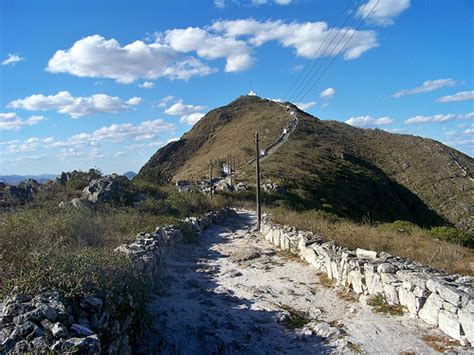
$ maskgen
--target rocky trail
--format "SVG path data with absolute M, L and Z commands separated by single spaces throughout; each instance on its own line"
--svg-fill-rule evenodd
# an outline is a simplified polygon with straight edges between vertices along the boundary
M 151 325 L 144 337 L 139 353 L 188 354 L 239 354 L 243 353 L 260 354 L 370 353 L 436 353 L 423 339 L 444 339 L 441 332 L 408 315 L 394 316 L 374 313 L 370 307 L 333 288 L 327 288 L 315 269 L 311 268 L 295 257 L 279 251 L 254 231 L 255 216 L 249 212 L 240 211 L 237 216 L 227 219 L 223 225 L 215 225 L 203 231 L 198 243 L 181 245 L 171 250 L 167 256 L 154 294 L 148 306 Z

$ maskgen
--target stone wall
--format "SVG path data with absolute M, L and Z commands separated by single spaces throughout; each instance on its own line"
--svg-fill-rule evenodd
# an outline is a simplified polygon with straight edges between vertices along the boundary
M 409 313 L 414 317 L 420 318 L 429 324 L 440 328 L 444 333 L 466 345 L 474 345 L 474 277 L 455 275 L 449 275 L 430 268 L 418 262 L 382 253 L 360 249 L 354 251 L 337 245 L 309 232 L 300 231 L 290 227 L 273 224 L 267 216 L 262 224 L 262 233 L 265 239 L 282 249 L 297 254 L 310 265 L 327 274 L 329 278 L 334 280 L 336 285 L 359 294 L 374 296 L 382 295 L 389 304 L 404 306 Z
M 112 354 L 119 353 L 126 354 L 131 352 L 129 337 L 137 308 L 132 296 L 127 297 L 112 304 L 99 297 L 86 296 L 74 301 L 64 299 L 58 291 L 52 290 L 34 297 L 17 294 L 12 294 L 0 302 L 0 354 L 7 353 L 41 352 L 94 354 L 99 352 Z M 182 241 L 184 237 L 182 231 L 177 227 L 172 225 L 164 228 L 158 228 L 152 233 L 140 233 L 133 243 L 119 246 L 116 251 L 124 254 L 131 259 L 145 277 L 147 283 L 152 286 L 159 269 L 160 264 L 167 249 Z M 190 217 L 181 221 L 185 228 L 199 234 L 204 228 L 221 221 L 226 217 L 235 212 L 227 207 L 218 211 L 208 213 L 200 217 Z

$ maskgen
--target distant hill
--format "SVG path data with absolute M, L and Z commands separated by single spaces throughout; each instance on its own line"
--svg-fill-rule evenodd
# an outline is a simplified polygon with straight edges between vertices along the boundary
M 0 175 L 0 182 L 11 185 L 17 184 L 24 180 L 31 179 L 37 180 L 38 182 L 42 183 L 46 182 L 50 180 L 54 180 L 56 176 L 55 174 L 41 174 L 39 175 Z
M 278 202 L 296 209 L 319 209 L 356 220 L 394 221 L 398 219 L 412 221 L 424 226 L 443 224 L 446 220 L 471 233 L 474 233 L 474 159 L 437 141 L 408 135 L 393 134 L 381 130 L 361 129 L 336 121 L 320 120 L 300 110 L 290 103 L 278 103 L 256 97 L 242 96 L 228 105 L 212 110 L 178 141 L 172 142 L 157 151 L 138 173 L 140 177 L 156 181 L 196 180 L 206 178 L 210 160 L 224 161 L 228 155 L 232 155 L 238 164 L 238 179 L 253 183 L 254 164 L 243 164 L 254 157 L 254 132 L 259 130 L 262 148 L 277 140 L 292 118 L 289 112 L 294 111 L 298 119 L 297 126 L 284 144 L 261 162 L 263 181 L 272 180 L 286 187 L 286 191 Z
M 138 174 L 132 171 L 128 171 L 123 174 L 123 175 L 127 177 L 130 180 L 136 176 Z

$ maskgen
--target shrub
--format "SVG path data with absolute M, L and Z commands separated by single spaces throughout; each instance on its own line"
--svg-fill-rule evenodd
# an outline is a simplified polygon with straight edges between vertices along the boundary
M 428 235 L 434 238 L 445 241 L 453 243 L 462 245 L 467 247 L 474 248 L 474 237 L 470 236 L 467 234 L 453 227 L 439 226 L 441 227 L 433 227 L 428 231 Z
M 391 223 L 385 223 L 378 226 L 378 229 L 382 231 L 393 232 L 408 234 L 419 231 L 422 229 L 412 222 L 398 220 Z
M 128 292 L 140 299 L 144 289 L 144 283 L 141 277 L 129 259 L 120 254 L 101 249 L 85 249 L 78 253 L 72 253 L 65 248 L 39 253 L 32 253 L 23 263 L 21 272 L 17 272 L 8 279 L 0 284 L 0 296 L 5 296 L 14 286 L 19 292 L 29 295 L 34 295 L 50 289 L 57 289 L 64 297 L 72 299 L 86 294 L 91 295 L 102 295 L 109 294 L 113 296 L 118 296 Z
M 385 298 L 381 295 L 377 295 L 370 298 L 367 302 L 367 304 L 373 308 L 374 312 L 400 316 L 404 314 L 403 309 L 401 305 L 391 305 L 386 302 Z
M 472 238 L 467 242 L 466 238 L 455 233 L 451 235 L 449 240 L 440 233 L 449 229 L 437 227 L 432 229 L 437 236 L 433 238 L 429 231 L 417 228 L 408 237 L 397 231 L 381 230 L 380 226 L 376 227 L 366 224 L 359 224 L 343 219 L 333 220 L 322 217 L 317 217 L 318 213 L 314 211 L 300 212 L 281 209 L 275 209 L 272 218 L 274 222 L 293 226 L 305 230 L 311 231 L 329 240 L 333 240 L 338 244 L 353 250 L 360 248 L 382 252 L 386 252 L 393 255 L 416 260 L 436 269 L 452 273 L 458 273 L 466 275 L 473 275 L 474 271 L 470 265 L 474 260 L 474 249 L 457 244 L 453 240 L 462 240 L 467 245 L 472 245 Z

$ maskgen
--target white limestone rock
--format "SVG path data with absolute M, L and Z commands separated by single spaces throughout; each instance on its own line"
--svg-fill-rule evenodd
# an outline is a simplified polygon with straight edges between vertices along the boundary
M 442 308 L 443 304 L 443 300 L 436 294 L 432 293 L 427 299 L 423 307 L 419 312 L 419 317 L 429 324 L 436 326 L 438 325 L 439 313 Z
M 364 292 L 365 280 L 364 275 L 358 271 L 354 270 L 349 273 L 349 282 L 351 286 L 352 284 L 352 288 L 357 294 L 361 294 Z
M 411 314 L 416 315 L 417 315 L 421 305 L 421 299 L 417 297 L 411 292 L 400 286 L 399 291 L 399 300 L 401 305 L 406 307 Z
M 377 274 L 370 271 L 366 271 L 365 273 L 365 277 L 368 293 L 371 295 L 378 295 L 382 293 L 384 289 L 383 286 L 380 275 Z
M 461 340 L 461 324 L 457 316 L 445 310 L 441 310 L 439 313 L 439 328 L 448 335 L 453 338 L 457 340 Z
M 356 252 L 356 256 L 361 259 L 367 259 L 372 260 L 376 259 L 377 255 L 378 254 L 374 251 L 371 251 L 359 248 L 357 248 Z
M 394 264 L 386 263 L 381 263 L 377 268 L 377 272 L 379 273 L 394 274 L 397 270 L 396 266 L 392 265 Z
M 399 304 L 399 299 L 397 289 L 396 287 L 390 284 L 383 284 L 383 292 L 385 296 L 385 298 L 388 304 L 395 305 Z
M 474 344 L 474 312 L 470 312 L 466 310 L 459 310 L 458 315 L 462 328 L 467 339 L 471 344 Z
M 451 286 L 450 286 L 443 284 L 439 284 L 437 288 L 437 291 L 441 298 L 446 301 L 456 306 L 459 306 L 461 300 L 462 292 Z

